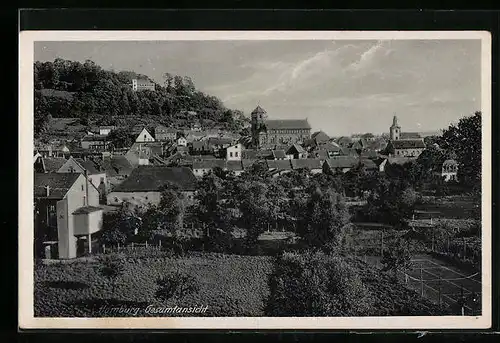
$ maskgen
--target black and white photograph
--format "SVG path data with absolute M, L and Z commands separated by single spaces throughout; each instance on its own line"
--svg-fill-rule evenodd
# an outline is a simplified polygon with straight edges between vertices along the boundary
M 437 32 L 195 32 L 32 32 L 20 33 L 20 157 L 19 300 L 21 324 L 28 328 L 488 328 L 491 324 L 491 122 L 491 39 L 488 33 L 476 31 Z

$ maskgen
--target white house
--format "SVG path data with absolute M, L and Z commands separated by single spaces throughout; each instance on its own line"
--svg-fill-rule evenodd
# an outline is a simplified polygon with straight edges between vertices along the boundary
M 98 189 L 102 200 L 105 196 L 108 186 L 105 172 L 100 165 L 96 163 L 91 160 L 84 160 L 80 158 L 76 158 L 70 157 L 57 171 L 57 173 L 79 173 L 83 174 L 87 173 L 87 177 L 90 183 L 97 189 Z
M 242 144 L 241 143 L 237 143 L 237 144 L 230 146 L 226 149 L 226 160 L 229 161 L 240 161 L 241 159 Z
M 108 135 L 111 131 L 115 129 L 115 126 L 100 126 L 99 129 L 99 135 Z
M 85 178 L 81 173 L 35 173 L 34 183 L 35 217 L 35 249 L 37 257 L 67 259 L 81 256 L 87 252 L 92 253 L 93 234 L 101 230 L 103 210 L 99 207 L 99 193 Z
M 177 146 L 181 146 L 186 147 L 187 145 L 187 141 L 185 137 L 184 136 L 180 136 L 177 140 Z
M 136 142 L 154 142 L 155 140 L 153 136 L 148 132 L 146 128 L 143 128 L 142 130 L 137 137 L 135 141 Z
M 441 175 L 446 182 L 451 181 L 457 181 L 458 167 L 458 163 L 454 160 L 453 159 L 449 159 L 443 162 L 442 168 Z

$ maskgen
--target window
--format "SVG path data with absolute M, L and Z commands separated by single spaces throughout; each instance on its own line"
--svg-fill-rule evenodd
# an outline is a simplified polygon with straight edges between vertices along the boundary
M 144 135 L 144 140 L 146 140 L 146 135 Z
M 230 152 L 230 157 L 233 157 L 233 152 Z
M 100 183 L 104 183 L 104 177 L 101 177 L 100 179 Z
M 81 190 L 84 191 L 84 185 L 82 183 L 81 188 Z
M 238 152 L 235 152 L 235 157 L 238 157 Z
M 120 200 L 116 197 L 114 197 L 114 201 L 117 202 Z

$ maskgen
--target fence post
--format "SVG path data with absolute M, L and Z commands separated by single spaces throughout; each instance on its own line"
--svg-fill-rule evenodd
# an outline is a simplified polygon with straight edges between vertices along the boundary
M 463 256 L 465 260 L 466 256 L 466 251 L 467 250 L 466 243 L 466 239 L 467 238 L 463 237 Z
M 384 232 L 382 229 L 381 234 L 381 251 L 380 256 L 383 258 L 384 241 Z
M 420 273 L 421 289 L 421 296 L 424 297 L 424 289 L 423 274 L 423 267 L 420 268 Z

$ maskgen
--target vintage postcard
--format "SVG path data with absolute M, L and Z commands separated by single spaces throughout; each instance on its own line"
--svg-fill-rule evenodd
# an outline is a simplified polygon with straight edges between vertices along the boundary
M 25 31 L 20 33 L 19 232 L 19 328 L 284 329 L 477 329 L 491 326 L 491 37 L 488 32 L 472 31 L 452 32 L 260 31 Z

